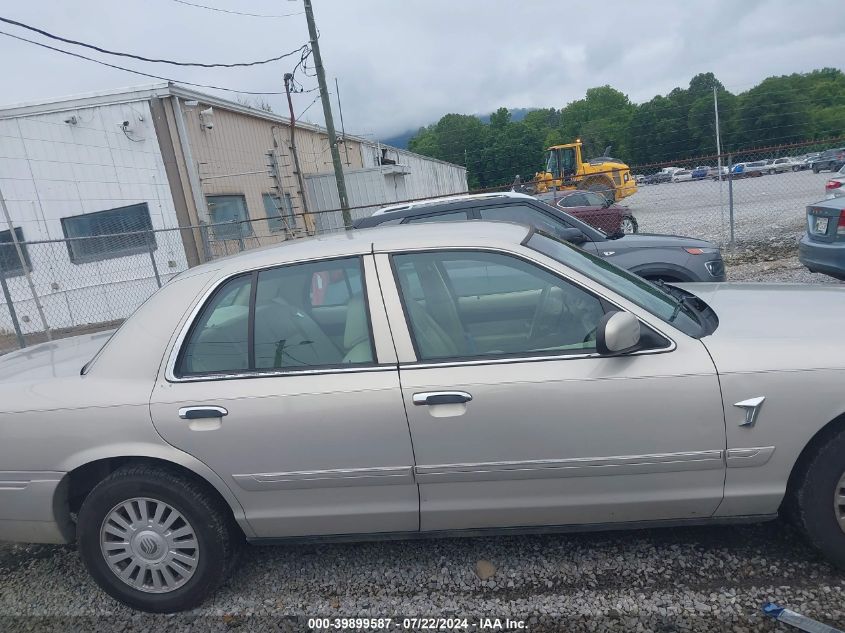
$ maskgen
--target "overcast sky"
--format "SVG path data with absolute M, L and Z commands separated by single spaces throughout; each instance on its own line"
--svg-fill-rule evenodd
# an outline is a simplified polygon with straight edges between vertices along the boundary
M 766 76 L 808 71 L 825 66 L 845 67 L 845 13 L 842 0 L 753 0 L 574 2 L 562 0 L 312 0 L 331 93 L 338 77 L 347 132 L 384 137 L 432 122 L 448 112 L 487 113 L 499 107 L 561 107 L 584 94 L 586 88 L 610 83 L 637 102 L 686 84 L 695 73 L 711 71 L 733 92 L 744 91 Z M 1 0 L 0 15 L 70 38 L 140 55 L 186 61 L 225 63 L 270 58 L 307 42 L 308 34 L 301 0 L 190 0 L 196 3 L 231 10 L 264 14 L 297 14 L 284 18 L 245 17 L 188 6 L 172 0 L 127 0 L 123 2 L 87 0 Z M 0 35 L 3 105 L 151 83 L 156 81 L 66 56 Z M 282 75 L 293 68 L 293 59 L 247 69 L 203 69 L 134 62 L 52 42 L 58 46 L 113 63 L 176 79 L 254 91 L 283 90 Z M 46 38 L 3 23 L 0 30 L 47 42 Z M 317 93 L 296 95 L 295 106 L 301 111 L 312 102 Z M 276 112 L 287 112 L 282 96 L 267 96 Z M 304 117 L 322 124 L 319 102 Z M 316 87 L 316 78 L 299 76 L 306 88 Z

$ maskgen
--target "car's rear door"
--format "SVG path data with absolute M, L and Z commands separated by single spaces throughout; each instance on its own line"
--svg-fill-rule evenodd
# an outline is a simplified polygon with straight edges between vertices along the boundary
M 177 341 L 151 396 L 151 413 L 156 428 L 166 441 L 203 461 L 226 481 L 243 506 L 246 517 L 258 538 L 418 530 L 418 492 L 413 477 L 413 452 L 398 380 L 396 360 L 371 255 L 292 264 L 248 272 L 223 281 L 200 303 Z
M 617 308 L 585 287 L 584 278 L 558 276 L 537 262 L 485 250 L 448 250 L 376 255 L 379 277 L 399 357 L 402 388 L 414 445 L 423 531 L 537 525 L 578 524 L 706 517 L 713 513 L 723 496 L 725 433 L 718 379 L 711 359 L 700 342 L 677 332 L 665 339 L 646 326 L 649 350 L 625 357 L 599 357 L 595 352 L 595 327 L 606 310 Z

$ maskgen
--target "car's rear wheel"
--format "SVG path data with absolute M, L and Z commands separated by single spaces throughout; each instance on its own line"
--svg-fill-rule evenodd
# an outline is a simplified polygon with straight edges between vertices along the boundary
M 86 498 L 79 512 L 78 532 L 79 550 L 88 571 L 101 588 L 114 598 L 134 608 L 152 612 L 170 612 L 189 609 L 199 604 L 222 583 L 231 567 L 238 548 L 237 531 L 220 500 L 198 483 L 176 472 L 147 465 L 126 466 L 114 472 L 97 485 Z
M 636 220 L 633 216 L 624 216 L 620 223 L 620 229 L 623 233 L 628 234 L 633 234 L 638 232 L 638 224 Z
M 804 477 L 795 493 L 794 510 L 799 523 L 811 541 L 833 564 L 845 569 L 845 431 L 840 431 L 817 452 L 806 468 Z

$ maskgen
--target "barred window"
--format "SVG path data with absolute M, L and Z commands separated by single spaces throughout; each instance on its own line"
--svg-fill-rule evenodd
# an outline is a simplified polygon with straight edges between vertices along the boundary
M 61 220 L 64 236 L 68 238 L 67 245 L 72 264 L 82 264 L 147 252 L 157 249 L 147 202 L 134 205 L 63 218 Z
M 264 205 L 269 227 L 271 232 L 277 232 L 282 231 L 288 228 L 292 229 L 296 228 L 296 221 L 294 213 L 291 195 L 285 192 L 282 198 L 274 195 L 264 193 L 263 198 Z
M 214 238 L 220 240 L 232 240 L 252 236 L 253 231 L 244 195 L 210 195 L 206 197 L 211 220 L 214 225 L 212 229 Z
M 10 230 L 0 231 L 0 270 L 7 277 L 23 275 L 23 269 L 14 244 Z M 24 242 L 23 230 L 19 227 L 15 227 L 15 234 L 19 243 L 28 268 L 31 270 L 32 266 L 26 245 Z

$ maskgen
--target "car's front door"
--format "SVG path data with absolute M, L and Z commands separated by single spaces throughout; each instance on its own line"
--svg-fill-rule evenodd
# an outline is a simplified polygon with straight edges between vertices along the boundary
M 413 453 L 399 385 L 395 356 L 371 256 L 354 257 L 293 264 L 240 274 L 223 282 L 205 299 L 158 381 L 150 403 L 155 427 L 166 441 L 205 462 L 226 481 L 243 506 L 247 521 L 259 537 L 418 530 L 418 493 L 413 477 Z
M 643 324 L 645 350 L 629 356 L 601 357 L 596 354 L 595 330 L 602 315 L 626 303 L 605 289 L 601 298 L 592 292 L 586 279 L 570 271 L 567 278 L 546 268 L 552 260 L 494 252 L 453 250 L 377 255 L 377 268 L 399 356 L 401 382 L 414 445 L 423 530 L 596 523 L 706 517 L 713 513 L 723 496 L 725 433 L 719 386 L 713 363 L 700 342 L 669 327 L 670 338 Z

